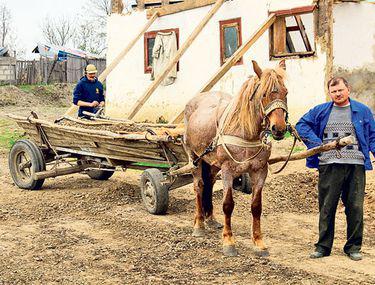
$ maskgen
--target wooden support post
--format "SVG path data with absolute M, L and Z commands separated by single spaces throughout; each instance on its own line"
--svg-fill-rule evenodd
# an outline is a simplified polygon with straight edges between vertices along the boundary
M 153 23 L 158 17 L 158 13 L 157 12 L 153 14 L 153 15 L 148 21 L 146 24 L 137 35 L 125 48 L 111 63 L 100 75 L 97 79 L 101 82 L 104 82 L 109 74 L 109 73 L 113 71 L 113 70 L 125 56 L 134 46 L 141 36 L 145 35 L 144 34 Z
M 226 73 L 231 67 L 237 63 L 237 62 L 249 49 L 271 25 L 275 22 L 276 17 L 275 14 L 271 14 L 268 18 L 263 24 L 251 37 L 248 41 L 244 44 L 226 61 L 212 78 L 205 85 L 200 91 L 200 93 L 209 91 Z M 183 118 L 183 111 L 177 115 L 172 121 L 172 123 L 180 123 Z
M 195 29 L 180 49 L 175 56 L 169 63 L 160 75 L 153 82 L 142 96 L 135 104 L 132 108 L 128 117 L 128 119 L 133 119 L 135 115 L 136 115 L 143 105 L 156 89 L 164 79 L 169 73 L 182 56 L 199 34 L 216 12 L 217 12 L 224 2 L 224 0 L 217 0 L 216 4 L 212 8 L 204 18 Z
M 133 48 L 136 43 L 144 34 L 148 29 L 154 22 L 158 17 L 158 13 L 156 11 L 153 15 L 142 29 L 137 35 L 125 48 L 113 61 L 103 72 L 99 75 L 98 80 L 103 83 L 106 79 L 110 72 L 112 72 L 129 51 Z M 64 116 L 73 116 L 77 114 L 78 107 L 76 105 L 72 105 L 64 114 Z

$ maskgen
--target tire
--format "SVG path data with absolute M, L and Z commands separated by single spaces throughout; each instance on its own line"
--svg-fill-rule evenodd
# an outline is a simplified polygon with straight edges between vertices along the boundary
M 36 190 L 41 189 L 45 179 L 34 180 L 32 177 L 34 173 L 46 170 L 46 167 L 43 155 L 41 151 L 37 145 L 33 142 L 29 140 L 18 140 L 12 147 L 9 154 L 8 159 L 8 164 L 11 176 L 14 182 L 19 188 L 23 189 L 32 190 Z M 29 165 L 25 165 L 21 170 L 22 165 L 27 162 L 31 163 Z
M 155 168 L 151 168 L 144 171 L 141 176 L 140 183 L 142 199 L 146 208 L 149 213 L 157 215 L 165 214 L 167 212 L 169 199 L 168 185 L 161 183 L 164 179 L 163 175 L 160 170 Z
M 242 192 L 246 194 L 251 194 L 252 192 L 252 188 L 249 174 L 247 173 L 245 173 L 240 176 L 233 181 L 233 188 L 234 190 Z
M 115 171 L 99 170 L 89 170 L 88 169 L 87 174 L 91 179 L 98 180 L 107 180 L 111 177 L 112 177 Z

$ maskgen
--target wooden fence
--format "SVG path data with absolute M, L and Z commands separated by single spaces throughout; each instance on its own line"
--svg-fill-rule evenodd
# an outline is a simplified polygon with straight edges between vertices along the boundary
M 99 74 L 104 71 L 106 64 L 106 59 L 89 60 L 78 58 L 68 57 L 68 60 L 63 62 L 58 62 L 50 59 L 42 58 L 40 60 L 24 61 L 17 61 L 16 68 L 16 80 L 17 84 L 28 84 L 51 83 L 76 83 L 84 74 L 85 67 L 90 63 L 96 66 Z

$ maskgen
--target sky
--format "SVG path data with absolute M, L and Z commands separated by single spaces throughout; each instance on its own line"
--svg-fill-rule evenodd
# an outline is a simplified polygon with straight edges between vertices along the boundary
M 75 18 L 87 1 L 85 0 L 0 0 L 0 4 L 2 1 L 11 11 L 13 19 L 13 25 L 15 28 L 18 40 L 20 46 L 24 47 L 26 51 L 26 57 L 29 58 L 33 57 L 31 52 L 38 42 L 44 42 L 42 33 L 41 32 L 41 25 L 43 20 L 46 16 L 57 17 L 62 15 Z

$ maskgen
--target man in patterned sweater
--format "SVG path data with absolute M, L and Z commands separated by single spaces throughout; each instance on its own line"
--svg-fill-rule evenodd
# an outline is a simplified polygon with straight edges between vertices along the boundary
M 340 196 L 343 202 L 347 219 L 347 241 L 344 247 L 344 252 L 353 260 L 362 260 L 361 249 L 363 233 L 363 210 L 365 183 L 365 170 L 373 170 L 369 154 L 370 150 L 375 156 L 375 123 L 371 110 L 363 104 L 349 98 L 350 90 L 348 82 L 343 77 L 334 77 L 328 83 L 328 89 L 332 102 L 324 103 L 313 108 L 300 119 L 296 126 L 297 130 L 307 147 L 311 148 L 348 135 L 353 135 L 356 139 L 354 144 L 338 150 L 334 150 L 307 158 L 307 166 L 311 168 L 318 168 L 319 172 L 318 192 L 319 200 L 319 239 L 315 245 L 316 249 L 309 257 L 313 258 L 319 258 L 330 255 L 334 238 L 335 215 Z

